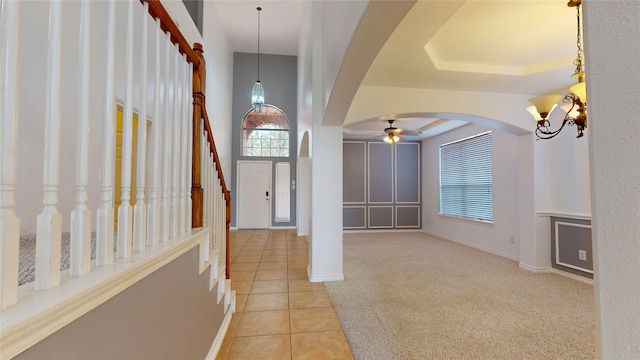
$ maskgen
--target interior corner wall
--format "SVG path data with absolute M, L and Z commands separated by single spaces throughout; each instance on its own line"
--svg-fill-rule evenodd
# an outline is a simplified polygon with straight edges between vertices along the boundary
M 41 341 L 19 355 L 15 359 L 196 359 L 205 359 L 216 337 L 224 319 L 224 301 L 217 303 L 217 287 L 209 291 L 209 270 L 198 276 L 198 246 L 194 248 L 61 329 Z
M 476 124 L 470 124 L 441 135 L 426 139 L 422 143 L 422 182 L 423 186 L 422 199 L 422 227 L 425 232 L 516 260 L 519 258 L 519 191 L 518 184 L 519 150 L 519 137 L 515 135 Z M 493 224 L 488 224 L 475 221 L 465 220 L 439 215 L 439 145 L 478 134 L 492 129 L 493 161 Z M 512 236 L 515 243 L 510 242 Z
M 250 101 L 252 88 L 257 79 L 257 54 L 245 53 L 234 53 L 233 64 L 232 128 L 231 135 L 232 150 L 231 173 L 227 181 L 233 199 L 237 199 L 237 160 L 272 161 L 272 184 L 275 184 L 275 162 L 289 162 L 291 167 L 290 174 L 292 174 L 291 180 L 296 180 L 298 151 L 297 126 L 298 117 L 297 92 L 297 72 L 298 68 L 297 57 L 291 56 L 260 54 L 260 79 L 264 87 L 266 104 L 272 105 L 282 110 L 288 118 L 289 124 L 289 158 L 269 157 L 250 157 L 242 156 L 242 121 L 245 115 L 251 108 Z M 272 218 L 270 222 L 272 227 L 291 227 L 296 226 L 296 189 L 291 185 L 290 190 L 290 208 L 291 220 L 287 222 L 277 222 Z M 237 215 L 237 200 L 233 200 L 232 205 L 232 214 Z M 231 227 L 237 227 L 236 216 L 232 216 Z M 271 204 L 272 209 L 271 213 L 275 215 L 275 200 Z

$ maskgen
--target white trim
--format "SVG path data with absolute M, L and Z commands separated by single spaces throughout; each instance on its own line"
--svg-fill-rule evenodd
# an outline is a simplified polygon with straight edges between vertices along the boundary
M 395 211 L 394 215 L 395 219 L 395 227 L 400 229 L 405 228 L 409 228 L 416 229 L 421 228 L 421 206 L 419 205 L 396 205 L 395 207 Z M 399 226 L 398 223 L 398 208 L 417 208 L 418 212 L 418 224 L 415 226 Z
M 519 262 L 518 267 L 524 270 L 535 273 L 548 273 L 553 271 L 553 268 L 549 267 L 536 267 L 526 264 Z
M 233 315 L 234 314 L 230 311 L 226 313 L 226 314 L 215 338 L 205 359 L 208 360 L 215 360 L 220 350 L 231 322 Z
M 371 201 L 371 188 L 370 184 L 371 172 L 371 161 L 370 150 L 371 144 L 387 146 L 391 145 L 381 142 L 367 142 L 367 160 L 366 167 L 367 171 L 366 176 L 367 193 L 366 199 L 368 204 L 385 205 L 390 205 L 394 204 L 394 198 L 393 189 L 391 189 L 391 201 L 385 202 L 375 202 Z M 391 176 L 391 181 L 394 182 L 394 167 L 393 160 L 395 152 L 393 147 L 391 147 L 391 161 L 389 162 L 390 166 Z
M 533 267 L 520 263 L 519 267 L 525 270 L 535 273 L 549 273 L 558 275 L 566 277 L 570 279 L 578 281 L 593 286 L 594 284 L 593 280 L 588 278 L 583 277 L 576 274 L 570 273 L 553 268 L 549 267 L 541 268 L 537 268 Z
M 368 228 L 373 229 L 390 229 L 395 227 L 394 206 L 390 205 L 375 205 L 373 206 L 369 206 L 368 209 L 367 216 L 367 220 Z M 372 226 L 371 219 L 371 209 L 373 208 L 390 208 L 391 210 L 391 225 L 389 226 Z
M 112 298 L 145 277 L 202 243 L 200 238 L 209 231 L 195 228 L 192 232 L 134 254 L 130 258 L 118 260 L 111 265 L 95 268 L 84 277 L 66 277 L 58 288 L 47 291 L 34 291 L 33 282 L 19 287 L 19 303 L 3 311 L 0 340 L 1 358 L 12 358 L 63 327 Z
M 309 265 L 307 268 L 307 272 L 308 278 L 310 282 L 315 282 L 336 281 L 344 281 L 344 274 L 330 274 L 319 276 L 315 276 L 311 274 L 311 271 Z
M 271 226 L 270 229 L 277 230 L 293 229 L 297 229 L 297 227 L 295 226 L 288 225 L 284 226 Z
M 395 161 L 394 174 L 394 195 L 395 204 L 407 204 L 420 205 L 421 197 L 421 152 L 420 143 L 404 143 L 400 144 L 396 144 L 395 146 L 406 146 L 413 145 L 417 146 L 418 165 L 417 174 L 418 180 L 417 197 L 417 201 L 406 202 L 402 202 L 398 201 L 398 151 L 394 147 L 394 157 Z
M 352 141 L 345 140 L 342 144 L 347 143 L 362 144 L 363 156 L 362 162 L 364 167 L 363 178 L 362 197 L 363 201 L 357 202 L 344 202 L 344 204 L 366 204 L 368 199 L 367 197 L 368 193 L 367 189 L 368 181 L 368 176 L 367 172 L 368 168 L 368 162 L 367 158 L 368 154 L 368 150 L 367 143 L 363 141 Z
M 513 255 L 498 251 L 482 246 L 464 241 L 456 239 L 443 235 L 434 232 L 423 230 L 424 233 L 457 243 L 474 248 L 502 257 L 515 261 L 519 261 L 519 257 Z
M 585 220 L 590 221 L 591 219 L 591 215 L 589 214 L 578 214 L 570 213 L 548 212 L 537 212 L 536 215 L 540 217 L 554 217 L 567 218 L 579 220 Z
M 562 262 L 559 259 L 559 253 L 560 255 L 559 246 L 560 239 L 559 234 L 559 225 L 562 225 L 570 227 L 583 228 L 591 229 L 590 225 L 572 223 L 558 221 L 554 222 L 555 242 L 555 253 L 556 257 L 555 262 L 558 265 L 570 268 L 592 274 L 595 272 L 593 270 L 584 268 L 579 266 Z
M 393 228 L 395 229 L 384 229 L 372 230 L 368 229 L 362 230 L 343 230 L 343 233 L 349 234 L 364 233 L 411 233 L 416 232 L 423 233 L 422 229 L 420 228 L 406 229 L 399 229 Z
M 344 226 L 344 219 L 343 222 L 343 230 L 350 229 L 366 229 L 367 227 L 367 206 L 364 205 L 360 206 L 352 206 L 346 205 L 348 206 L 343 206 L 343 211 L 344 213 L 344 209 L 348 208 L 353 209 L 359 209 L 361 208 L 364 212 L 363 221 L 363 225 L 358 227 L 348 227 Z

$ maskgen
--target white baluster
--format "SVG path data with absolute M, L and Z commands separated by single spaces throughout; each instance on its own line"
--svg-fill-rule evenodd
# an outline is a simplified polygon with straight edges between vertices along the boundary
M 148 59 L 148 22 L 149 16 L 148 11 L 149 3 L 144 1 L 141 21 L 142 27 L 141 32 L 142 42 L 141 47 L 140 106 L 138 117 L 137 148 L 136 177 L 136 204 L 134 205 L 133 230 L 133 251 L 141 251 L 146 248 L 147 224 L 147 217 L 145 199 L 146 167 L 147 129 L 147 101 L 148 73 L 147 69 Z
M 1 308 L 4 309 L 16 303 L 18 285 L 20 220 L 14 213 L 16 176 L 18 127 L 18 98 L 19 90 L 17 78 L 18 71 L 19 33 L 19 2 L 8 0 L 3 0 L 0 4 L 0 64 L 0 160 L 1 165 L 0 172 L 0 298 Z
M 208 216 L 209 210 L 207 206 L 207 197 L 210 190 L 208 187 L 208 169 L 207 165 L 208 155 L 208 151 L 207 132 L 204 126 L 204 120 L 201 120 L 202 125 L 201 128 L 202 139 L 201 140 L 201 154 L 200 158 L 201 164 L 201 186 L 203 189 L 203 202 L 202 206 L 203 210 L 203 227 L 208 227 Z
M 181 96 L 180 100 L 181 104 L 180 124 L 181 142 L 180 140 L 179 179 L 179 192 L 178 196 L 179 212 L 179 218 L 178 231 L 181 235 L 186 232 L 186 193 L 185 189 L 186 185 L 187 165 L 187 144 L 189 140 L 188 137 L 187 120 L 188 109 L 187 98 L 188 91 L 187 82 L 187 72 L 188 64 L 186 54 L 183 53 L 181 65 Z
M 186 184 L 187 198 L 187 231 L 191 232 L 193 215 L 192 212 L 192 199 L 191 195 L 192 167 L 193 139 L 193 96 L 192 91 L 193 71 L 192 64 L 188 64 L 188 68 L 187 95 L 187 104 L 188 108 L 187 119 L 187 128 L 188 132 L 187 143 L 187 180 Z
M 158 243 L 160 227 L 160 214 L 158 197 L 160 177 L 160 147 L 162 131 L 161 98 L 161 92 L 163 88 L 161 82 L 161 71 L 160 66 L 162 37 L 163 33 L 160 27 L 160 21 L 158 18 L 155 23 L 156 24 L 155 37 L 155 55 L 154 108 L 151 135 L 151 158 L 149 172 L 150 177 L 149 198 L 147 217 L 147 245 L 152 246 Z
M 76 204 L 74 209 L 71 213 L 70 228 L 70 276 L 81 276 L 91 271 L 91 212 L 87 206 L 88 193 L 89 137 L 90 126 L 89 99 L 90 83 L 89 79 L 90 51 L 89 45 L 90 25 L 90 1 L 82 0 L 81 5 L 78 62 L 80 64 L 79 73 L 80 88 L 78 102 L 78 116 L 76 162 L 76 187 L 75 198 Z
M 57 210 L 58 196 L 60 141 L 60 107 L 61 31 L 61 1 L 51 1 L 50 6 L 48 35 L 49 39 L 48 47 L 45 125 L 43 180 L 43 189 L 44 195 L 43 202 L 44 208 L 37 218 L 35 285 L 36 290 L 45 290 L 58 286 L 60 282 L 61 221 L 61 215 Z
M 105 110 L 103 122 L 103 151 L 100 178 L 100 205 L 97 211 L 96 248 L 96 266 L 103 266 L 113 263 L 114 255 L 113 247 L 114 243 L 114 221 L 113 196 L 115 157 L 115 133 L 116 119 L 115 112 L 116 108 L 114 90 L 114 64 L 115 42 L 115 0 L 111 0 L 108 5 L 107 24 L 106 62 L 105 77 Z
M 164 76 L 164 99 L 163 97 L 164 107 L 161 147 L 162 154 L 161 165 L 161 187 L 160 210 L 160 241 L 163 242 L 168 240 L 170 236 L 169 231 L 169 197 L 170 155 L 171 118 L 170 107 L 173 96 L 173 88 L 171 85 L 170 77 L 171 61 L 170 50 L 171 48 L 170 33 L 166 31 L 166 36 L 164 41 L 165 47 L 165 53 L 164 57 L 165 61 Z
M 170 201 L 170 232 L 172 238 L 178 235 L 178 196 L 179 178 L 178 174 L 179 170 L 178 162 L 180 157 L 180 118 L 181 92 L 180 79 L 180 61 L 178 45 L 176 43 L 173 58 L 174 63 L 173 74 L 173 83 L 174 91 L 172 120 L 171 152 L 171 178 L 170 182 L 171 186 Z
M 132 249 L 132 207 L 130 202 L 131 194 L 131 181 L 133 137 L 133 46 L 134 26 L 133 16 L 134 2 L 129 0 L 127 12 L 127 30 L 125 44 L 125 97 L 122 132 L 121 202 L 118 211 L 118 221 L 117 254 L 118 258 L 126 258 L 130 257 Z

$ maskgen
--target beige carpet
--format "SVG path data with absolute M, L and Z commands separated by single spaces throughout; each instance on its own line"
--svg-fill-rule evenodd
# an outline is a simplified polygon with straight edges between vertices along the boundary
M 518 268 L 516 262 L 475 249 L 420 233 L 380 233 L 344 234 L 344 267 L 345 281 L 324 283 L 356 359 L 364 360 L 385 359 L 591 359 L 595 359 L 595 330 L 593 286 L 554 274 L 535 274 Z

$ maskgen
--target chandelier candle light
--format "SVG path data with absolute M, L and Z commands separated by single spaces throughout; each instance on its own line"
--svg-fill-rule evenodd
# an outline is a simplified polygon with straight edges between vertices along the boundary
M 536 135 L 539 139 L 550 139 L 559 134 L 566 124 L 571 125 L 576 125 L 578 133 L 577 138 L 583 137 L 583 130 L 587 127 L 586 102 L 586 84 L 584 81 L 583 56 L 580 12 L 581 0 L 569 0 L 568 7 L 576 7 L 577 13 L 577 56 L 574 62 L 576 69 L 572 76 L 578 78 L 578 83 L 572 86 L 569 93 L 564 96 L 563 102 L 570 104 L 566 114 L 561 125 L 557 130 L 553 131 L 549 129 L 550 123 L 547 119 L 548 115 L 556 106 L 562 95 L 550 95 L 535 97 L 529 100 L 534 105 L 527 108 L 537 122 L 537 126 L 535 131 Z
M 251 95 L 251 104 L 254 112 L 261 112 L 263 107 L 265 103 L 265 98 L 263 85 L 260 81 L 260 13 L 262 9 L 261 7 L 257 7 L 258 15 L 258 26 L 257 57 L 257 80 L 253 87 Z

